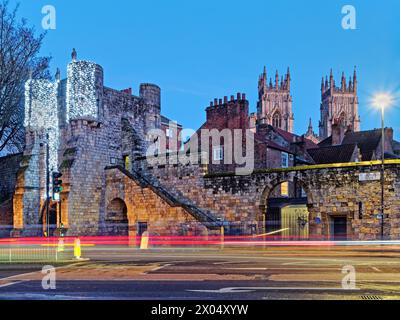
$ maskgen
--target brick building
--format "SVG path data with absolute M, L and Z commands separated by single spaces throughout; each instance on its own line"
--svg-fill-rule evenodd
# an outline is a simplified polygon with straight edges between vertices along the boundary
M 166 148 L 165 152 L 169 153 L 171 151 L 177 151 L 181 150 L 182 146 L 182 135 L 181 137 L 182 129 L 182 125 L 177 123 L 162 115 L 161 116 L 161 122 L 160 129 L 164 132 L 166 141 L 165 142 L 165 148 Z

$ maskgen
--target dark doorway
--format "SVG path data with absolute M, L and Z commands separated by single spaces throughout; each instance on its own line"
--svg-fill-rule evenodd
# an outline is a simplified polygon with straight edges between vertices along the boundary
M 269 233 L 274 232 L 281 229 L 281 209 L 278 207 L 269 207 L 267 211 L 266 220 L 266 233 Z
M 347 240 L 347 219 L 344 215 L 343 217 L 333 217 L 332 228 L 333 226 L 333 239 L 336 240 Z
M 138 236 L 142 236 L 142 234 L 148 230 L 148 226 L 147 222 L 138 222 Z
M 49 208 L 49 237 L 54 236 L 55 232 L 57 228 L 57 212 L 56 203 Z
M 124 201 L 119 198 L 115 198 L 117 199 L 112 200 L 108 206 L 107 209 L 105 224 L 106 228 L 106 234 L 116 236 L 128 236 L 129 226 L 127 212 L 127 207 Z

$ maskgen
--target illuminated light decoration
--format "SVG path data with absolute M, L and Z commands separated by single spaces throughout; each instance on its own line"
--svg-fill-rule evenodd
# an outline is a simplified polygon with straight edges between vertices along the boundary
M 96 77 L 97 71 L 101 70 L 101 67 L 94 63 L 85 61 L 73 61 L 68 65 L 67 72 L 66 106 L 66 119 L 67 123 L 72 119 L 83 117 L 87 117 L 97 119 L 99 107 L 98 98 L 96 94 Z
M 47 141 L 49 148 L 49 166 L 50 172 L 58 170 L 58 152 L 60 136 L 58 112 L 58 93 L 59 81 L 53 82 L 46 80 L 28 80 L 25 85 L 25 113 L 24 126 L 30 130 L 35 131 L 41 131 L 49 134 L 49 141 Z

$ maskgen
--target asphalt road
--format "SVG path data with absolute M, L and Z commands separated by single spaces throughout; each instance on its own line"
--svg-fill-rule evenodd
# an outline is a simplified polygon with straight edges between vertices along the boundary
M 42 280 L 45 275 L 41 272 L 43 265 L 0 264 L 0 299 L 108 299 L 185 300 L 189 299 L 204 300 L 236 300 L 291 299 L 329 299 L 380 300 L 400 298 L 400 250 L 396 247 L 386 247 L 364 247 L 320 248 L 288 247 L 214 250 L 208 249 L 203 250 L 189 249 L 173 250 L 165 249 L 141 251 L 132 248 L 100 247 L 84 249 L 83 257 L 90 260 L 77 261 L 55 266 L 56 289 L 45 290 L 42 285 Z

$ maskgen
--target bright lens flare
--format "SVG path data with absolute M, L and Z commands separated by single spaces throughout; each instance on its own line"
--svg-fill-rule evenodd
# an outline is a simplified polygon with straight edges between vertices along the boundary
M 381 108 L 385 108 L 384 109 L 390 106 L 394 103 L 394 97 L 389 93 L 378 93 L 373 96 L 372 101 L 373 106 Z

